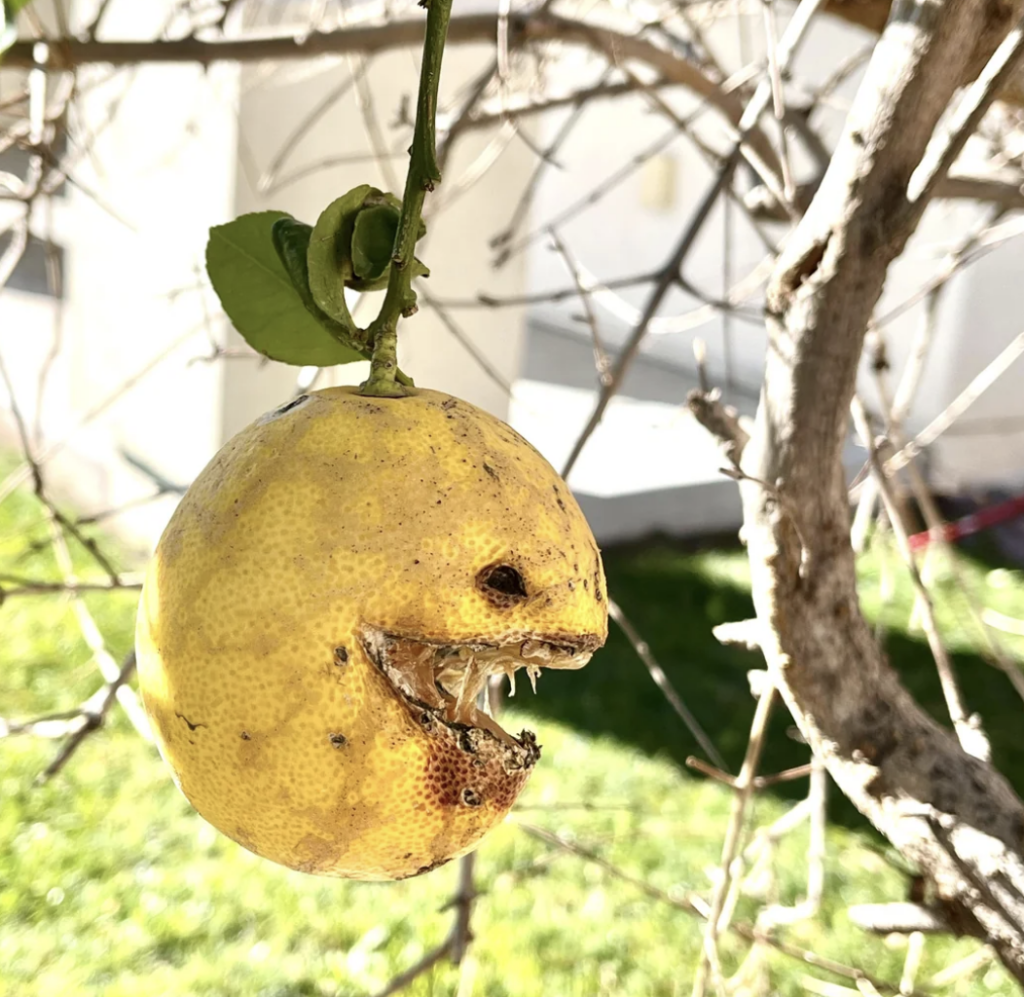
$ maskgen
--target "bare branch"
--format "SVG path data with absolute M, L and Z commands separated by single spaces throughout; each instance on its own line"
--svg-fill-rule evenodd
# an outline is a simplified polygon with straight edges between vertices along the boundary
M 509 221 L 505 228 L 490 239 L 490 245 L 494 248 L 504 247 L 508 245 L 524 220 L 528 218 L 530 209 L 541 182 L 548 168 L 556 163 L 556 157 L 559 151 L 580 122 L 590 102 L 580 91 L 580 96 L 572 105 L 572 109 L 546 148 L 540 151 L 537 162 L 512 211 Z M 551 225 L 549 231 L 553 234 L 556 230 L 556 225 Z M 519 120 L 518 113 L 515 120 Z
M 457 891 L 443 909 L 455 908 L 455 917 L 450 932 L 440 944 L 428 952 L 415 964 L 396 976 L 373 997 L 389 997 L 399 992 L 430 970 L 438 963 L 446 958 L 456 965 L 461 964 L 472 938 L 470 923 L 473 902 L 477 896 L 473 882 L 473 874 L 475 862 L 475 851 L 460 859 Z
M 616 361 L 610 382 L 602 388 L 591 416 L 576 442 L 562 470 L 562 477 L 567 477 L 587 442 L 600 423 L 610 401 L 621 385 L 663 300 L 672 284 L 679 279 L 683 265 L 719 196 L 730 184 L 741 154 L 762 154 L 749 139 L 754 133 L 758 121 L 771 96 L 771 83 L 765 79 L 758 87 L 739 120 L 732 151 L 722 162 L 716 178 L 697 207 L 692 218 L 665 266 L 645 305 L 644 310 Z M 802 0 L 789 25 L 779 47 L 778 58 L 781 67 L 785 68 L 796 51 L 821 0 Z
M 960 393 L 945 409 L 941 412 L 908 444 L 886 461 L 886 473 L 891 474 L 905 466 L 941 435 L 965 412 L 973 405 L 982 394 L 1024 354 L 1024 331 L 1011 341 Z
M 1018 24 L 1005 37 L 980 74 L 968 90 L 942 133 L 931 142 L 924 157 L 912 176 L 907 189 L 907 199 L 912 205 L 916 202 L 927 202 L 939 183 L 945 179 L 968 139 L 973 134 L 996 94 L 1002 90 L 1016 70 L 1024 53 L 1024 24 Z
M 768 686 L 760 695 L 752 724 L 745 757 L 735 784 L 733 802 L 722 851 L 722 855 L 706 925 L 702 954 L 697 967 L 692 991 L 693 997 L 702 997 L 705 991 L 709 969 L 717 975 L 718 957 L 717 944 L 719 933 L 728 927 L 729 920 L 722 917 L 733 878 L 736 871 L 733 866 L 737 853 L 748 803 L 754 791 L 754 781 L 775 696 L 775 686 Z
M 527 834 L 555 848 L 591 862 L 615 878 L 633 886 L 650 898 L 686 913 L 708 919 L 710 911 L 708 905 L 699 897 L 693 894 L 680 898 L 661 890 L 649 883 L 620 869 L 593 849 L 534 825 L 517 821 L 519 827 Z M 899 986 L 879 979 L 861 969 L 846 965 L 780 939 L 769 933 L 747 924 L 733 922 L 727 927 L 730 932 L 747 941 L 768 946 L 788 957 L 844 979 L 867 982 L 881 992 L 894 995 L 899 994 Z M 914 989 L 901 997 L 927 997 L 926 993 Z
M 687 397 L 688 408 L 694 416 L 722 445 L 727 459 L 738 468 L 745 447 L 749 439 L 749 434 L 735 409 L 721 403 L 721 392 L 717 389 L 707 390 L 693 389 Z
M 0 605 L 8 599 L 20 596 L 60 594 L 75 594 L 85 592 L 108 592 L 118 590 L 140 590 L 143 582 L 122 575 L 113 581 L 95 583 L 85 582 L 52 582 L 10 575 L 0 575 Z
M 416 18 L 379 25 L 350 27 L 331 32 L 311 32 L 299 40 L 291 35 L 270 38 L 205 40 L 192 37 L 172 40 L 109 42 L 63 38 L 54 41 L 51 53 L 62 69 L 94 63 L 122 66 L 143 63 L 195 63 L 277 61 L 359 53 L 366 55 L 419 45 L 423 24 Z M 508 45 L 512 48 L 552 41 L 581 46 L 602 54 L 613 49 L 620 58 L 644 62 L 660 73 L 666 81 L 686 87 L 715 106 L 738 127 L 742 111 L 741 103 L 693 64 L 638 34 L 621 33 L 599 25 L 542 12 L 507 14 Z M 497 36 L 500 16 L 480 14 L 452 17 L 448 34 L 448 44 L 487 43 Z M 32 43 L 17 42 L 4 53 L 5 66 L 33 66 Z M 761 132 L 753 130 L 748 139 L 759 155 L 774 163 L 773 149 Z
M 610 383 L 610 360 L 603 344 L 598 321 L 592 302 L 591 290 L 574 255 L 553 227 L 550 233 L 553 245 L 562 258 L 576 285 L 578 296 L 584 311 L 584 318 L 590 331 L 594 357 L 594 363 L 600 384 L 605 385 Z
M 937 199 L 954 200 L 966 200 L 988 203 L 1005 210 L 1024 210 L 1024 180 L 965 174 L 946 177 L 936 181 L 932 196 Z M 756 219 L 786 222 L 791 216 L 790 212 L 781 206 L 767 187 L 761 186 L 752 189 L 744 195 L 744 201 Z M 821 180 L 796 185 L 791 201 L 803 212 L 810 203 Z
M 863 930 L 882 935 L 897 933 L 909 934 L 913 932 L 948 933 L 952 930 L 940 910 L 915 903 L 903 902 L 852 905 L 846 910 L 851 922 Z
M 488 359 L 473 342 L 465 331 L 449 314 L 448 306 L 442 303 L 429 292 L 420 280 L 417 284 L 417 294 L 426 306 L 434 311 L 444 326 L 474 361 L 483 373 L 509 397 L 512 393 L 512 386 L 501 373 Z
M 978 716 L 967 712 L 950 657 L 940 634 L 931 597 L 922 579 L 910 547 L 906 525 L 881 462 L 867 414 L 859 398 L 855 397 L 852 403 L 853 420 L 862 441 L 868 451 L 871 469 L 884 504 L 891 528 L 916 592 L 926 636 L 935 661 L 948 712 L 964 751 L 984 760 L 991 759 L 991 748 Z
M 675 284 L 682 265 L 690 251 L 720 193 L 729 182 L 739 160 L 738 146 L 720 169 L 715 180 L 699 204 L 647 300 L 639 321 L 617 357 L 608 382 L 602 386 L 597 402 L 588 422 L 577 439 L 561 471 L 562 477 L 567 478 L 586 444 L 601 421 L 609 403 L 621 386 L 637 354 L 655 315 L 671 287 Z
M 38 778 L 39 783 L 47 781 L 59 773 L 82 744 L 88 735 L 103 725 L 111 707 L 135 670 L 136 660 L 134 650 L 126 658 L 118 672 L 101 691 L 103 696 L 94 710 L 87 703 L 83 706 L 81 714 L 82 724 L 67 739 L 51 762 Z
M 708 756 L 721 769 L 727 769 L 726 763 L 696 718 L 685 704 L 650 650 L 649 646 L 622 611 L 618 604 L 609 598 L 608 605 L 609 614 L 624 633 L 648 671 L 651 677 L 666 699 Z
M 1014 9 L 980 0 L 932 4 L 925 18 L 911 4 L 898 3 L 873 57 L 820 190 L 782 255 L 766 295 L 769 339 L 763 396 L 754 433 L 744 452 L 743 468 L 751 477 L 773 483 L 789 504 L 785 511 L 774 495 L 748 481 L 741 484 L 755 604 L 763 624 L 763 648 L 769 667 L 799 727 L 845 793 L 899 849 L 934 881 L 940 896 L 957 911 L 960 929 L 990 938 L 1010 972 L 1024 981 L 1024 808 L 1002 775 L 967 753 L 914 702 L 887 663 L 859 609 L 849 530 L 849 508 L 841 454 L 864 336 L 891 261 L 901 252 L 924 210 L 924 199 L 909 200 L 906 189 L 937 125 L 977 51 L 993 52 L 1009 29 Z M 965 51 L 964 38 L 977 39 L 976 52 Z

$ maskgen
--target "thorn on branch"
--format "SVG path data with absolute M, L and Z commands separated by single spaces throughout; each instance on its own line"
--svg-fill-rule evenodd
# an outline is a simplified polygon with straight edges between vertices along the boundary
M 739 646 L 751 651 L 759 651 L 761 647 L 761 622 L 755 618 L 746 620 L 726 623 L 718 625 L 712 628 L 712 634 L 720 643 L 726 646 Z
M 887 903 L 851 905 L 847 911 L 850 922 L 865 931 L 882 935 L 895 933 L 908 934 L 915 932 L 932 933 L 948 933 L 952 930 L 939 908 L 904 901 Z

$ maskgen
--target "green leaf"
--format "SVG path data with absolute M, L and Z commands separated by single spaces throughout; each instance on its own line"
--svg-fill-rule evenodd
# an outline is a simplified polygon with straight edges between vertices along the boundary
M 307 257 L 312 227 L 289 216 L 277 220 L 272 227 L 272 237 L 276 251 L 295 289 L 307 310 L 337 341 L 352 347 L 369 359 L 368 353 L 364 348 L 365 343 L 344 301 L 343 302 L 345 322 L 338 322 L 328 316 L 318 307 L 313 299 L 309 286 Z
M 339 342 L 305 305 L 275 247 L 273 230 L 276 222 L 291 217 L 281 211 L 267 211 L 242 216 L 229 223 L 211 228 L 206 254 L 207 273 L 224 309 L 236 328 L 253 348 L 272 359 L 295 365 L 329 366 L 366 359 L 357 348 Z M 345 336 L 344 328 L 334 324 L 334 333 Z
M 307 310 L 333 333 L 336 328 L 351 337 L 355 334 L 356 328 L 346 305 L 344 313 L 346 321 L 340 324 L 331 319 L 316 305 L 309 287 L 307 256 L 313 226 L 297 221 L 289 215 L 278 219 L 273 225 L 271 232 L 275 248 L 294 287 Z
M 357 213 L 374 189 L 367 183 L 353 189 L 331 203 L 320 215 L 312 232 L 307 255 L 309 286 L 316 305 L 330 317 L 343 323 L 348 312 L 344 298 L 345 282 L 354 277 L 350 255 L 350 249 Z
M 373 207 L 365 207 L 356 215 L 351 245 L 351 254 L 354 273 L 359 278 L 365 280 L 375 280 L 381 277 L 390 266 L 399 220 L 399 212 L 390 203 Z

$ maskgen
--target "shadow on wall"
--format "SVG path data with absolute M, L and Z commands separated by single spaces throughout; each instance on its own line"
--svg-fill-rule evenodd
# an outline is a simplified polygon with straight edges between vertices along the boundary
M 755 705 L 748 686 L 747 671 L 764 666 L 760 655 L 719 645 L 711 633 L 712 626 L 753 616 L 750 594 L 699 574 L 683 546 L 666 542 L 618 548 L 603 552 L 610 591 L 643 637 L 672 682 L 735 773 L 742 762 Z M 590 734 L 613 737 L 647 754 L 665 756 L 683 768 L 688 755 L 703 755 L 698 744 L 670 707 L 620 630 L 612 623 L 608 643 L 581 672 L 545 671 L 536 698 L 528 693 L 517 705 Z M 976 655 L 958 654 L 953 657 L 971 709 L 980 712 L 993 745 L 995 763 L 1019 792 L 1024 791 L 1024 741 L 1020 736 L 1021 703 L 1003 674 Z M 888 634 L 887 653 L 916 699 L 937 718 L 945 718 L 944 703 L 928 645 L 899 633 Z M 760 772 L 767 774 L 808 762 L 808 749 L 794 737 L 795 726 L 783 705 L 775 708 Z M 829 797 L 829 820 L 852 827 L 864 827 L 867 823 L 834 786 Z M 807 794 L 806 778 L 774 787 L 778 796 L 796 800 Z

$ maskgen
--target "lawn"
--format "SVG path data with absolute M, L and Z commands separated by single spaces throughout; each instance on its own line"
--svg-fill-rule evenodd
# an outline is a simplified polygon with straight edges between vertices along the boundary
M 41 787 L 34 780 L 57 750 L 51 741 L 20 736 L 0 740 L 0 993 L 27 997 L 239 995 L 258 997 L 369 995 L 443 939 L 452 915 L 444 907 L 456 884 L 455 864 L 399 884 L 356 884 L 304 876 L 260 860 L 211 829 L 176 791 L 160 759 L 115 709 L 108 725 L 90 737 L 60 775 Z M 537 730 L 545 755 L 509 821 L 485 840 L 479 852 L 473 947 L 461 972 L 443 962 L 412 984 L 409 994 L 538 997 L 688 995 L 700 940 L 700 921 L 602 866 L 530 835 L 524 824 L 546 829 L 672 898 L 708 891 L 731 798 L 725 789 L 685 769 L 684 759 L 698 750 L 620 633 L 583 672 L 544 675 L 536 697 L 521 689 L 507 724 Z M 606 552 L 610 588 L 732 767 L 739 763 L 753 709 L 745 678 L 757 657 L 716 645 L 710 627 L 751 614 L 743 552 L 654 543 Z M 901 863 L 832 788 L 825 905 L 818 918 L 783 929 L 779 938 L 898 983 L 906 950 L 904 939 L 877 939 L 852 927 L 845 911 L 851 903 L 904 899 L 909 876 Z M 0 715 L 10 720 L 73 707 L 100 685 L 68 603 L 57 596 L 9 599 L 0 609 Z M 1000 764 L 1019 789 L 1024 788 L 1024 743 L 1019 737 L 1021 706 L 1005 677 L 988 664 L 949 581 L 941 583 L 940 615 L 972 708 L 982 712 Z M 882 543 L 864 565 L 862 596 L 899 668 L 920 699 L 939 712 L 942 701 L 921 634 L 907 631 L 912 593 L 902 581 L 889 593 L 882 578 L 894 553 Z M 21 492 L 0 505 L 0 572 L 55 578 L 40 506 Z M 928 986 L 935 974 L 976 951 L 971 940 L 930 939 L 917 980 L 924 991 L 969 995 L 1017 992 L 1004 973 L 991 962 L 945 986 Z M 736 918 L 749 923 L 763 894 L 780 904 L 797 902 L 805 889 L 807 833 L 803 828 L 781 841 L 770 876 L 752 877 Z M 805 978 L 843 982 L 765 947 L 745 962 L 739 993 L 806 994 Z M 1024 575 L 962 557 L 959 568 L 995 609 L 1024 618 Z M 131 647 L 135 597 L 128 593 L 87 599 L 116 658 Z M 807 754 L 779 709 L 765 758 L 766 772 L 806 761 Z M 807 788 L 800 780 L 756 799 L 751 829 L 780 817 Z M 726 972 L 737 970 L 750 947 L 732 935 L 722 944 Z M 76 560 L 86 574 L 89 558 L 79 549 Z

